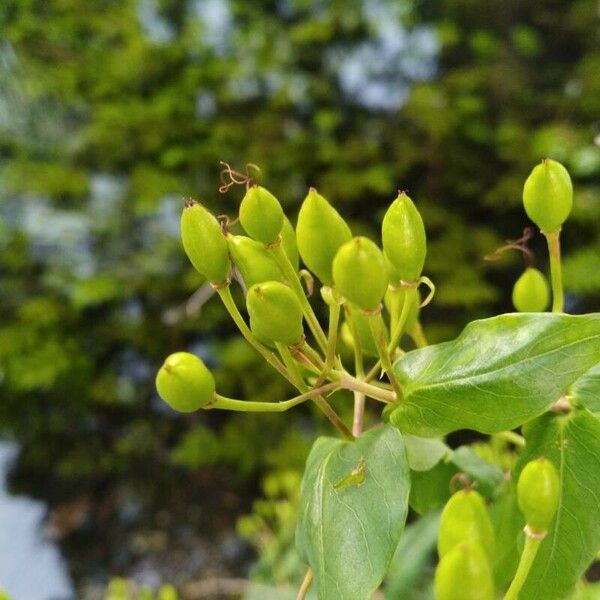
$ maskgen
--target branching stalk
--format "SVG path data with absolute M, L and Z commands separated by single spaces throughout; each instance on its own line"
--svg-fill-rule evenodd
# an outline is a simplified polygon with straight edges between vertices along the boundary
M 527 578 L 541 543 L 545 534 L 539 535 L 531 532 L 527 526 L 525 529 L 526 538 L 524 547 L 516 573 L 512 582 L 503 600 L 517 600 L 520 592 Z
M 564 299 L 562 279 L 561 257 L 560 236 L 560 232 L 548 233 L 542 232 L 546 238 L 547 242 L 550 260 L 551 280 L 553 299 L 552 312 L 563 312 L 564 306 Z
M 287 372 L 285 367 L 270 350 L 258 341 L 246 323 L 233 299 L 229 285 L 218 288 L 217 291 L 227 310 L 245 339 L 261 354 L 268 364 L 276 370 L 287 380 L 291 383 L 293 383 L 291 376 Z
M 369 324 L 377 347 L 381 364 L 396 394 L 396 399 L 400 401 L 403 397 L 403 393 L 399 384 L 394 374 L 388 348 L 386 342 L 384 323 L 381 315 L 381 311 L 378 311 L 373 314 L 368 315 Z
M 285 276 L 288 280 L 293 290 L 297 296 L 301 304 L 306 321 L 316 340 L 321 350 L 325 353 L 327 350 L 327 339 L 309 302 L 306 296 L 298 275 L 286 254 L 282 244 L 281 242 L 267 246 Z
M 215 408 L 225 410 L 231 410 L 243 412 L 284 412 L 308 400 L 312 399 L 316 396 L 326 394 L 338 390 L 341 386 L 336 381 L 310 390 L 302 394 L 288 400 L 279 402 L 267 402 L 247 401 L 229 398 L 215 393 L 215 401 L 205 408 L 211 409 Z

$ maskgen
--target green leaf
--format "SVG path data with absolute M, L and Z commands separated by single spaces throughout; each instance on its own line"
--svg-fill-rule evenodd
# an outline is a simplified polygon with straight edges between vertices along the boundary
M 539 314 L 526 313 L 504 315 L 470 323 L 456 340 L 408 352 L 395 364 L 395 372 L 404 391 L 404 398 L 397 409 L 390 414 L 390 422 L 405 432 L 424 437 L 434 437 L 464 428 L 490 433 L 514 428 L 543 413 L 585 372 L 600 361 L 600 313 L 578 316 L 558 314 Z
M 497 489 L 501 485 L 503 478 L 503 471 L 498 466 L 491 463 L 478 456 L 469 446 L 461 446 L 454 451 L 451 458 L 451 462 L 457 467 L 458 471 L 465 473 L 474 481 L 478 484 L 478 491 L 488 497 L 492 497 Z
M 541 544 L 529 575 L 520 596 L 529 600 L 559 600 L 570 593 L 600 548 L 600 423 L 588 410 L 579 410 L 566 415 L 547 414 L 527 426 L 525 433 L 527 443 L 523 454 L 517 465 L 514 480 L 527 462 L 542 456 L 552 461 L 560 475 L 561 493 L 559 508 L 546 537 Z
M 450 449 L 442 440 L 434 438 L 423 438 L 410 435 L 403 435 L 406 447 L 408 462 L 411 470 L 416 471 L 427 471 L 431 469 L 445 456 L 451 453 Z
M 509 480 L 504 482 L 498 499 L 490 505 L 490 513 L 495 535 L 495 558 L 493 566 L 495 582 L 499 588 L 508 586 L 516 571 L 523 545 L 523 529 L 525 524 L 524 519 L 518 507 L 514 482 Z
M 368 599 L 383 580 L 403 530 L 408 510 L 409 472 L 405 446 L 401 435 L 395 427 L 385 425 L 368 431 L 352 443 L 322 436 L 315 443 L 308 458 L 302 484 L 300 511 L 296 534 L 296 542 L 300 555 L 313 569 L 319 598 L 326 599 L 357 600 Z
M 417 470 L 412 468 L 409 452 L 409 463 L 411 467 L 411 486 L 409 503 L 412 509 L 421 514 L 442 506 L 450 498 L 450 482 L 454 476 L 460 472 L 465 473 L 476 485 L 478 490 L 486 497 L 494 497 L 503 480 L 503 472 L 499 467 L 478 456 L 467 446 L 462 446 L 453 451 L 439 440 L 434 440 L 445 447 L 446 455 L 428 470 Z M 405 441 L 412 436 L 404 436 Z
M 431 512 L 408 526 L 403 535 L 394 555 L 388 572 L 385 590 L 385 599 L 390 600 L 395 600 L 399 598 L 407 598 L 416 582 L 420 579 L 430 562 L 432 554 L 436 546 L 437 534 L 440 516 L 439 512 Z
M 596 416 L 600 416 L 600 362 L 588 371 L 572 385 L 567 394 L 576 402 L 584 406 L 594 413 Z
M 449 483 L 452 478 L 458 471 L 456 467 L 453 463 L 442 460 L 430 470 L 426 471 L 411 471 L 411 485 L 409 502 L 412 509 L 420 514 L 424 514 L 434 509 L 439 508 L 445 504 L 450 496 L 450 490 Z

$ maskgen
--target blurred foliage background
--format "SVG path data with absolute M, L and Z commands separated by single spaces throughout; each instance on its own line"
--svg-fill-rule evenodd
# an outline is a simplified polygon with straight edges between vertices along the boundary
M 261 165 L 264 183 L 294 216 L 309 185 L 314 185 L 348 217 L 354 230 L 375 235 L 385 208 L 400 188 L 408 190 L 424 216 L 430 245 L 425 271 L 439 287 L 434 302 L 422 315 L 424 326 L 433 342 L 451 338 L 471 319 L 510 310 L 510 290 L 523 265 L 516 253 L 492 264 L 482 258 L 508 238 L 517 238 L 528 223 L 521 206 L 521 185 L 534 164 L 547 155 L 567 165 L 575 182 L 575 208 L 563 235 L 568 311 L 583 312 L 598 304 L 600 293 L 600 26 L 597 0 L 252 0 L 5 0 L 0 3 L 0 433 L 18 442 L 21 451 L 11 478 L 11 488 L 49 502 L 49 525 L 59 541 L 79 590 L 115 574 L 138 576 L 149 571 L 182 587 L 199 576 L 246 575 L 259 549 L 258 578 L 287 582 L 302 574 L 296 559 L 288 557 L 298 476 L 315 433 L 329 430 L 305 407 L 285 416 L 176 415 L 160 403 L 153 388 L 153 376 L 164 355 L 184 348 L 199 353 L 215 369 L 222 394 L 257 399 L 282 399 L 288 392 L 236 333 L 217 300 L 201 302 L 196 292 L 203 283 L 185 259 L 177 236 L 183 196 L 199 197 L 217 212 L 234 215 L 243 190 L 218 194 L 221 159 L 240 169 L 247 161 Z M 538 235 L 533 245 L 545 270 L 546 253 Z M 246 513 L 238 528 L 246 543 L 232 529 L 236 516 Z

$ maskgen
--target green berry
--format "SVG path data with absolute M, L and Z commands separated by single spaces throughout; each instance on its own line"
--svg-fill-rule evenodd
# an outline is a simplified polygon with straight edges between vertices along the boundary
M 325 285 L 333 285 L 332 264 L 338 249 L 352 237 L 350 228 L 337 211 L 332 207 L 330 203 L 313 188 L 311 188 L 300 209 L 296 230 L 298 249 L 304 263 L 321 281 Z
M 436 600 L 496 600 L 491 567 L 487 557 L 480 544 L 473 542 L 464 542 L 457 545 L 443 557 L 437 567 L 434 581 Z
M 194 201 L 188 201 L 184 208 L 181 219 L 181 235 L 184 249 L 194 268 L 198 271 L 211 283 L 220 284 L 228 280 L 230 265 L 227 243 L 218 221 L 205 207 Z
M 494 531 L 484 499 L 479 493 L 471 489 L 467 489 L 456 492 L 449 500 L 442 513 L 438 533 L 438 553 L 442 558 L 456 546 L 464 542 L 473 541 L 481 544 L 491 559 L 493 559 L 494 547 Z
M 348 300 L 364 310 L 374 310 L 378 308 L 387 290 L 388 280 L 383 254 L 376 244 L 367 238 L 363 237 L 355 237 L 340 247 L 333 261 L 333 278 L 339 292 Z
M 280 268 L 264 245 L 248 237 L 239 235 L 228 235 L 227 239 L 230 255 L 233 262 L 236 266 L 244 281 L 246 287 L 250 287 L 255 284 L 273 280 L 280 281 L 284 281 Z
M 241 224 L 250 237 L 263 243 L 268 244 L 274 242 L 281 232 L 284 225 L 284 215 L 283 210 L 277 198 L 262 186 L 253 185 L 247 191 L 240 205 L 239 216 Z
M 299 265 L 299 256 L 296 238 L 296 233 L 291 223 L 287 217 L 284 217 L 284 221 L 283 228 L 281 232 L 283 247 L 289 260 L 296 271 L 298 271 Z
M 512 294 L 512 301 L 516 309 L 520 312 L 542 312 L 547 308 L 550 300 L 550 290 L 545 276 L 538 270 L 529 266 L 523 273 L 515 283 Z
M 158 372 L 156 378 L 156 388 L 161 398 L 175 410 L 184 413 L 197 410 L 208 404 L 213 398 L 215 391 L 215 382 L 213 376 L 199 357 L 186 352 L 177 352 L 168 357 Z
M 423 221 L 419 212 L 413 202 L 406 193 L 401 192 L 388 209 L 384 217 L 382 227 L 382 242 L 385 253 L 401 280 L 408 281 L 416 281 L 421 276 L 426 256 L 426 236 Z
M 571 179 L 568 172 L 564 166 L 558 162 L 551 159 L 545 159 L 534 168 L 524 184 L 523 199 L 525 210 L 530 219 L 545 233 L 555 233 L 560 231 L 561 227 L 571 212 L 573 200 L 573 191 Z
M 542 457 L 528 463 L 523 469 L 519 477 L 517 488 L 517 496 L 519 507 L 530 529 L 535 533 L 545 533 L 554 517 L 558 507 L 560 495 L 560 482 L 558 474 L 553 464 L 548 460 Z
M 250 327 L 255 336 L 260 340 L 269 344 L 280 343 L 290 347 L 300 341 L 303 335 L 303 327 L 302 323 L 303 315 L 300 303 L 293 291 L 286 285 L 277 281 L 269 281 L 259 284 L 253 285 L 248 291 L 246 302 L 248 313 L 250 317 Z

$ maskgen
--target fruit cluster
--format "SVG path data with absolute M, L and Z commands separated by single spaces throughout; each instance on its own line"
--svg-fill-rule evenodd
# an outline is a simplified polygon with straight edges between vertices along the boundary
M 192 264 L 218 293 L 243 335 L 274 368 L 302 393 L 292 405 L 311 397 L 335 422 L 335 418 L 319 395 L 307 396 L 312 384 L 335 383 L 330 389 L 346 387 L 391 404 L 402 399 L 402 392 L 392 372 L 392 362 L 401 352 L 397 345 L 403 333 L 410 332 L 419 344 L 419 310 L 431 299 L 435 287 L 422 273 L 426 256 L 426 236 L 423 220 L 411 197 L 401 191 L 384 215 L 381 231 L 382 248 L 365 236 L 353 236 L 350 227 L 328 200 L 311 187 L 301 206 L 295 230 L 277 198 L 265 188 L 250 181 L 239 208 L 239 222 L 247 235 L 233 235 L 228 220 L 220 222 L 205 206 L 193 200 L 186 202 L 181 219 L 181 234 L 184 249 Z M 187 412 L 203 408 L 220 408 L 240 410 L 286 410 L 285 402 L 271 408 L 224 398 L 215 393 L 213 377 L 199 358 L 183 351 L 168 357 L 157 375 L 157 388 L 161 397 L 176 410 Z M 524 185 L 523 200 L 526 212 L 548 238 L 549 245 L 558 243 L 558 233 L 572 206 L 572 185 L 567 171 L 558 162 L 547 159 L 535 167 Z M 551 295 L 544 274 L 529 266 L 514 285 L 513 304 L 521 312 L 538 312 L 546 309 Z M 321 296 L 329 308 L 329 327 L 326 335 L 305 293 L 303 281 L 312 286 L 315 277 L 322 283 Z M 356 377 L 349 375 L 338 356 L 338 338 L 354 349 Z M 237 280 L 244 290 L 249 326 L 237 307 L 229 290 L 233 280 Z M 381 368 L 387 376 L 388 382 L 369 383 Z M 419 285 L 429 286 L 429 296 L 421 303 Z M 364 358 L 376 360 L 365 377 Z M 307 343 L 305 324 L 311 337 Z M 306 268 L 300 270 L 300 258 Z

